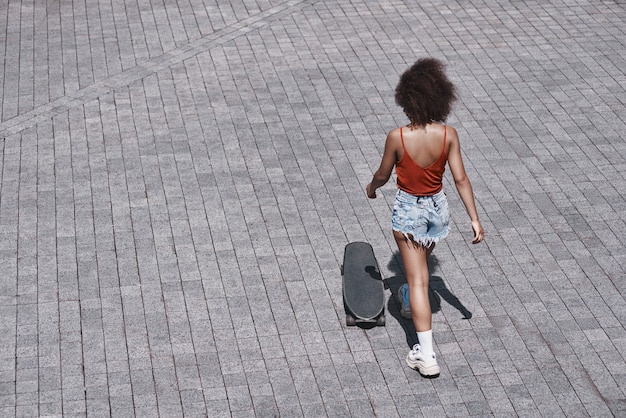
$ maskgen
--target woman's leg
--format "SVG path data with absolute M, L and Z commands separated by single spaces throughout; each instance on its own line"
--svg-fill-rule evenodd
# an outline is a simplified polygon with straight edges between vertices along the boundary
M 428 258 L 434 247 L 434 245 L 428 248 L 417 245 L 412 241 L 408 240 L 402 233 L 395 231 L 393 233 L 398 246 L 403 263 L 409 288 L 409 296 L 412 319 L 417 332 L 427 331 L 432 329 L 432 315 L 428 295 L 429 274 L 428 263 Z
M 429 274 L 428 265 L 428 257 L 434 248 L 434 244 L 427 248 L 417 245 L 412 241 L 405 238 L 402 233 L 393 231 L 402 258 L 409 288 L 410 308 L 419 344 L 413 347 L 407 356 L 406 361 L 408 366 L 420 372 L 423 376 L 431 378 L 439 376 L 440 372 L 433 349 L 432 328 L 432 315 L 428 295 Z

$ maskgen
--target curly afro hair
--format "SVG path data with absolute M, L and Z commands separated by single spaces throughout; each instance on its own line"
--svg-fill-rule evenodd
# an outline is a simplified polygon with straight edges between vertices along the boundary
M 412 125 L 423 126 L 432 122 L 445 122 L 451 110 L 452 103 L 456 100 L 456 88 L 449 80 L 444 72 L 445 66 L 442 62 L 434 58 L 421 58 L 401 75 L 400 79 L 395 92 L 395 101 L 404 111 Z

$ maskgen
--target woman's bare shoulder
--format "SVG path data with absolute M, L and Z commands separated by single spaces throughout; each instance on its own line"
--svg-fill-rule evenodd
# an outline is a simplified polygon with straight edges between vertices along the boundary
M 457 135 L 457 131 L 455 127 L 451 125 L 445 124 L 442 125 L 443 128 L 444 126 L 448 135 L 450 135 L 451 134 L 456 136 Z
M 453 142 L 458 142 L 459 138 L 458 133 L 455 127 L 448 125 L 444 125 L 444 126 L 446 130 L 446 134 L 448 141 Z
M 387 135 L 386 139 L 387 143 L 395 145 L 400 144 L 401 144 L 401 129 L 402 128 L 398 127 L 390 130 Z
M 387 137 L 389 137 L 391 136 L 400 138 L 400 133 L 402 128 L 401 127 L 397 127 L 392 129 L 388 132 Z

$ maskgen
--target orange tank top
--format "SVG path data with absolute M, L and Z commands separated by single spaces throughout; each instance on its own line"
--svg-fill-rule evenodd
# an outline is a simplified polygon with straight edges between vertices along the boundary
M 444 125 L 444 140 L 442 153 L 439 158 L 427 167 L 423 168 L 413 161 L 406 150 L 404 143 L 402 128 L 400 128 L 400 133 L 403 149 L 403 157 L 397 162 L 396 166 L 397 184 L 400 189 L 415 196 L 431 196 L 442 190 L 442 181 L 447 160 L 446 147 L 446 135 L 447 131 Z

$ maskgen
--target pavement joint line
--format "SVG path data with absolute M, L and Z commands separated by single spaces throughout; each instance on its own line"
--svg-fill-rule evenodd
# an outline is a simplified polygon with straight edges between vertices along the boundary
M 52 117 L 88 101 L 105 95 L 120 87 L 125 86 L 206 51 L 258 29 L 289 14 L 320 1 L 321 0 L 290 0 L 259 13 L 230 26 L 152 58 L 133 67 L 100 81 L 68 94 L 8 120 L 0 124 L 0 138 L 5 139 L 35 125 L 45 119 Z

